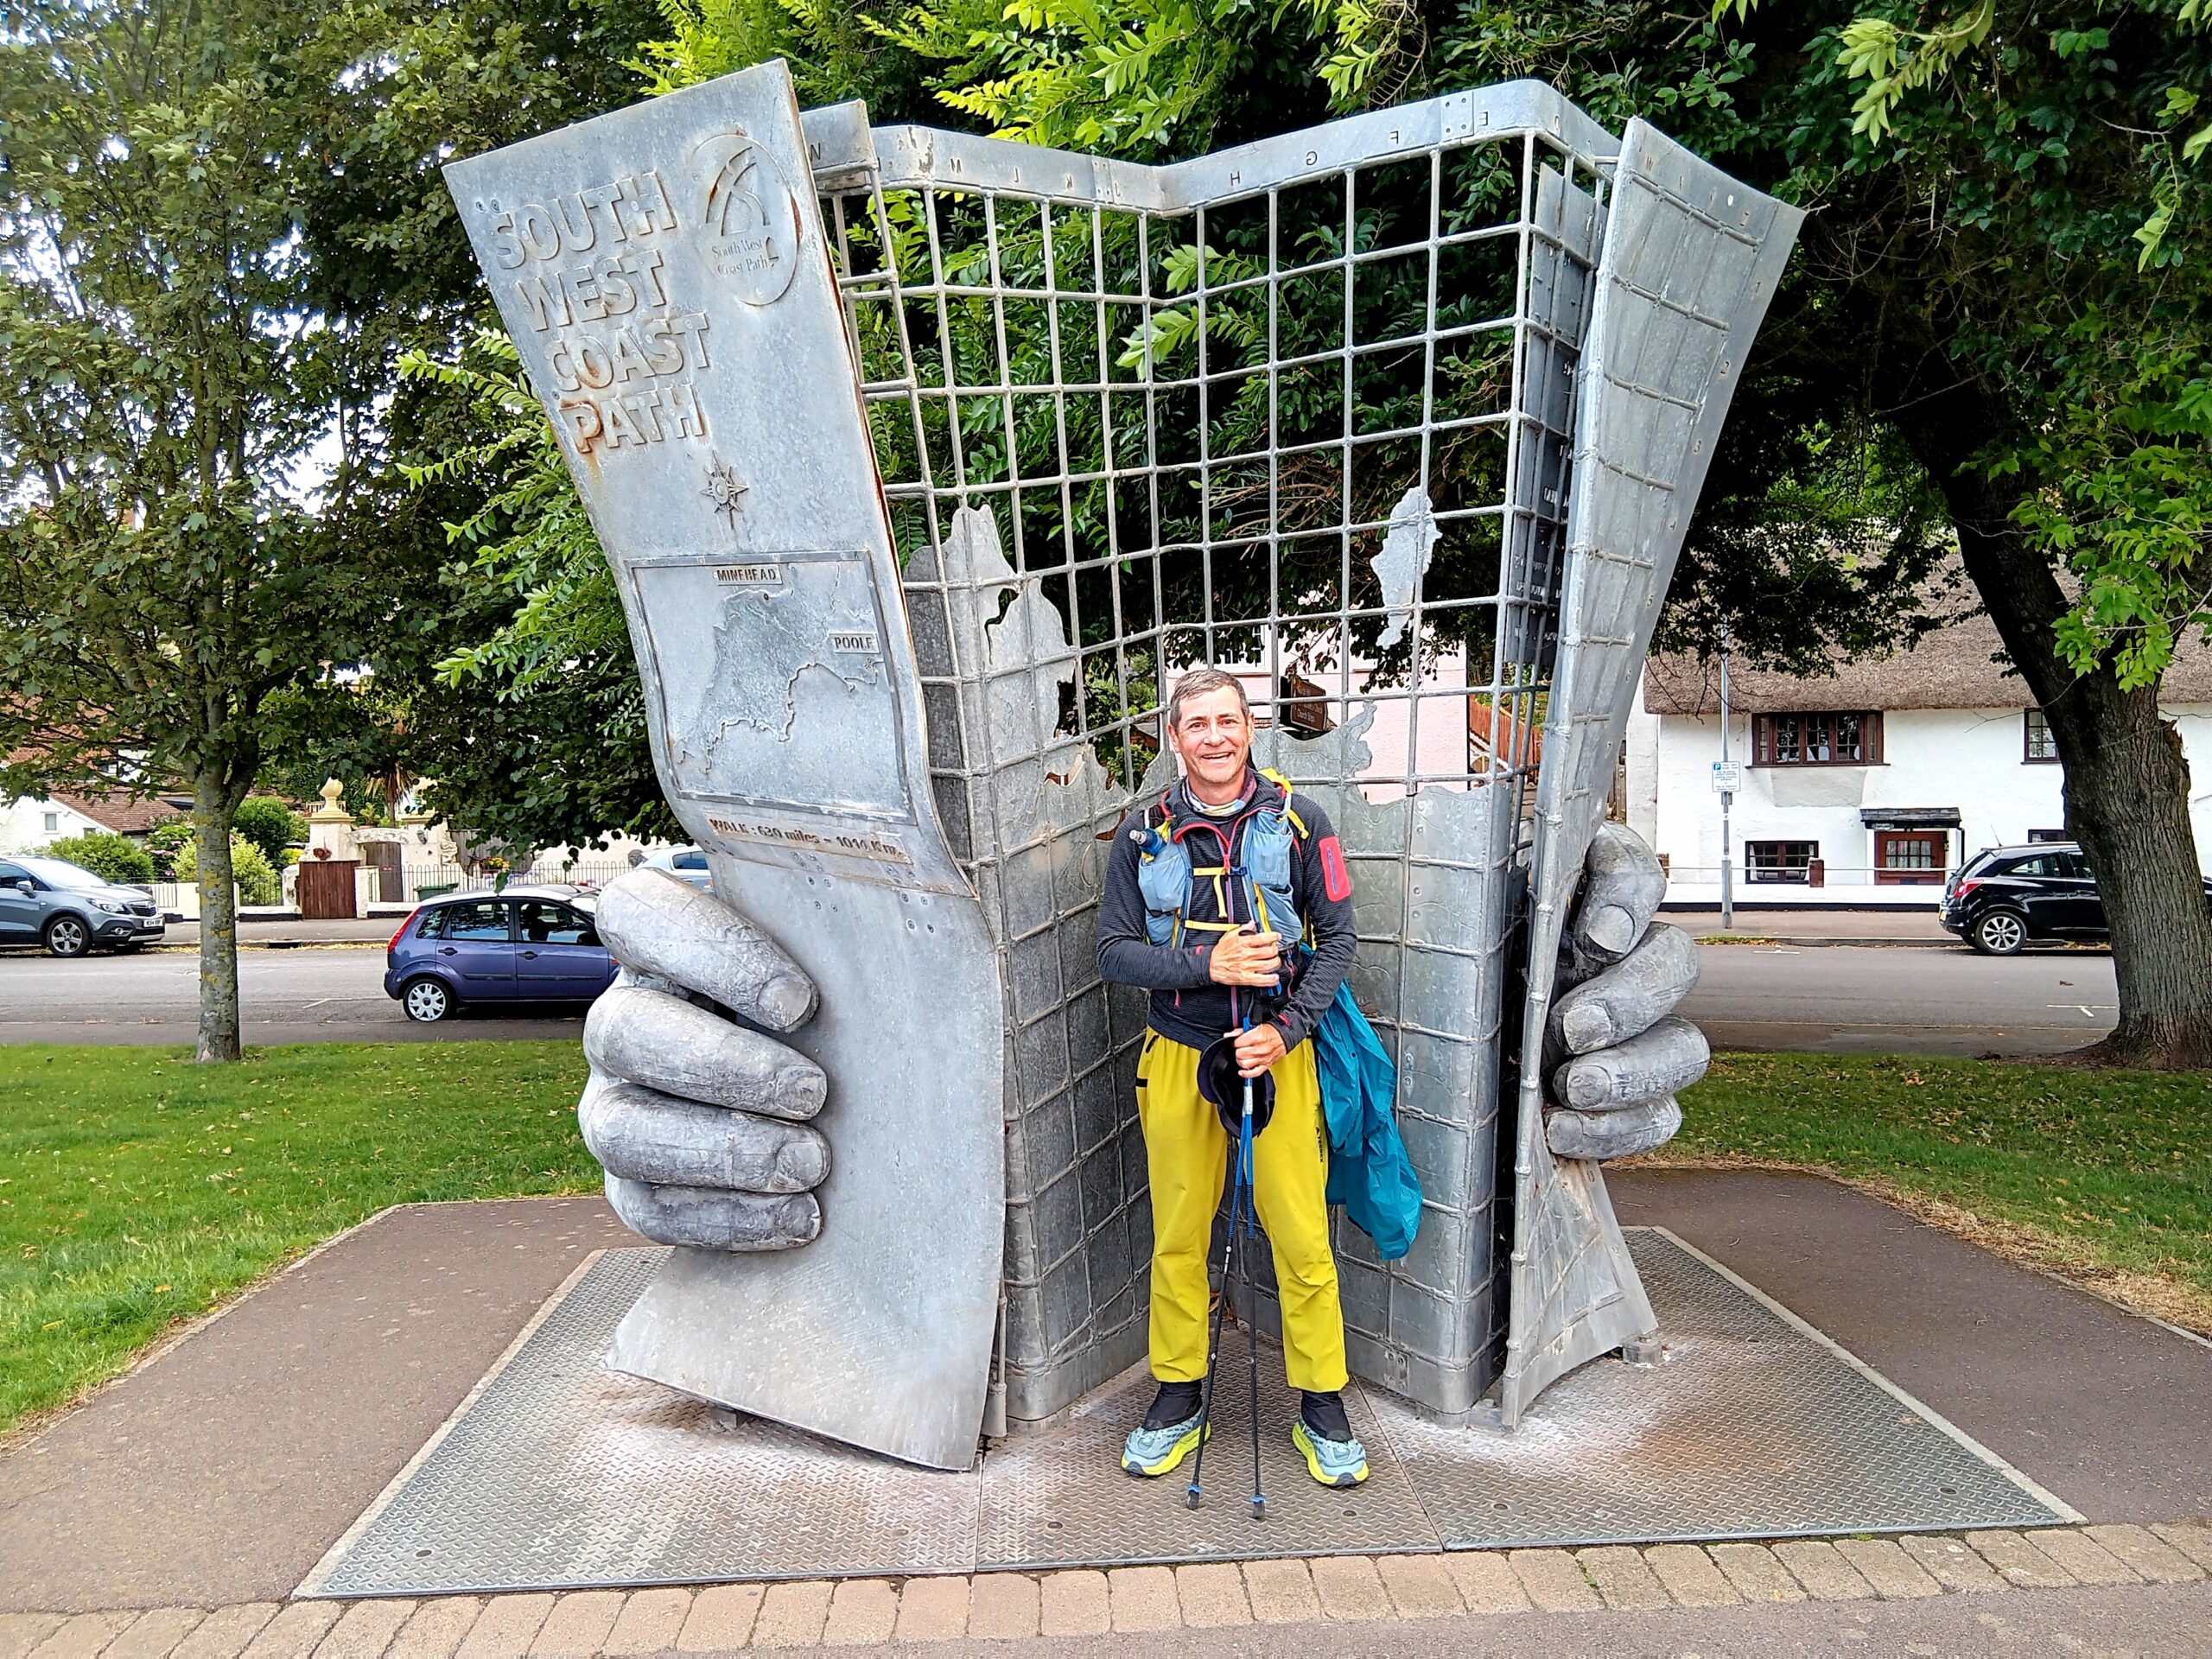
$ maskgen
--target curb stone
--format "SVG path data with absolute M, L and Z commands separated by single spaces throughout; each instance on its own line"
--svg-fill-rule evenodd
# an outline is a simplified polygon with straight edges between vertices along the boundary
M 1271 1624 L 1372 1623 L 1549 1611 L 1587 1613 L 1782 1603 L 1922 1599 L 1962 1593 L 2031 1599 L 2042 1588 L 2202 1585 L 2212 1575 L 2212 1526 L 2183 1522 L 1821 1540 L 1452 1552 L 1440 1554 L 1328 1556 L 1045 1572 L 801 1580 L 680 1588 L 441 1597 L 422 1600 L 302 1601 L 86 1613 L 0 1613 L 0 1659 L 628 1659 L 779 1648 L 997 1641 Z

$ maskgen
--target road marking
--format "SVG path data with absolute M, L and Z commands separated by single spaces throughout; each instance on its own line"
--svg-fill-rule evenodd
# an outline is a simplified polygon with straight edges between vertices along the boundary
M 2076 1009 L 2087 1018 L 2094 1020 L 2100 1008 L 2116 1012 L 2116 1005 L 2096 1005 L 2070 1004 L 2045 1005 L 2048 1009 Z

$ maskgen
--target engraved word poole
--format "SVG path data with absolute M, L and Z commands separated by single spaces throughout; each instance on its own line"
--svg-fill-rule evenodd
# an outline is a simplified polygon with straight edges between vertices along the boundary
M 772 303 L 786 292 L 796 273 L 800 232 L 799 204 L 773 158 L 741 129 L 702 141 L 693 150 L 694 167 L 704 184 L 702 216 L 708 243 L 709 263 L 740 300 L 757 307 Z

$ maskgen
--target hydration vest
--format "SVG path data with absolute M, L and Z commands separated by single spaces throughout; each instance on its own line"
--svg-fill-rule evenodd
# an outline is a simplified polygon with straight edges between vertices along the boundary
M 1305 932 L 1293 893 L 1295 845 L 1309 834 L 1294 809 L 1290 785 L 1278 772 L 1264 771 L 1260 774 L 1282 791 L 1281 805 L 1256 808 L 1224 822 L 1198 818 L 1171 833 L 1173 814 L 1164 794 L 1141 829 L 1132 832 L 1140 848 L 1139 881 L 1146 908 L 1147 938 L 1156 945 L 1180 944 L 1186 931 L 1234 932 L 1250 922 L 1294 942 Z M 1198 920 L 1189 915 L 1191 893 L 1199 880 L 1212 881 L 1217 912 L 1224 918 L 1242 912 L 1243 920 Z M 1184 840 L 1200 830 L 1210 831 L 1220 848 L 1217 863 L 1195 863 Z

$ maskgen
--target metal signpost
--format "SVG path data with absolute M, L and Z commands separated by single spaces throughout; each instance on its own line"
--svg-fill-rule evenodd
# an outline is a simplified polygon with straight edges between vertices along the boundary
M 1400 1066 L 1399 1121 L 1427 1198 L 1413 1253 L 1387 1265 L 1347 1226 L 1338 1240 L 1352 1370 L 1453 1420 L 1492 1389 L 1507 1425 L 1562 1370 L 1651 1334 L 1651 1314 L 1592 1163 L 1550 1152 L 1541 1074 L 1556 964 L 1651 631 L 1733 386 L 1798 220 L 1637 122 L 1618 141 L 1546 86 L 1521 81 L 1363 116 L 1160 168 L 868 120 L 858 105 L 798 113 L 782 65 L 772 63 L 449 168 L 453 194 L 622 588 L 664 789 L 713 866 L 718 918 L 634 921 L 682 943 L 594 1015 L 594 1113 L 624 1145 L 678 1141 L 689 1099 L 758 1115 L 750 1163 L 641 1179 L 608 1154 L 611 1195 L 634 1225 L 685 1242 L 617 1331 L 612 1363 L 695 1394 L 922 1464 L 966 1467 L 987 1408 L 1014 1427 L 1052 1415 L 1142 1357 L 1150 1223 L 1133 1089 L 1144 1000 L 1097 981 L 1096 898 L 1114 824 L 1169 777 L 1158 713 L 1176 672 L 1206 661 L 1244 675 L 1265 729 L 1255 755 L 1325 804 L 1351 853 L 1361 946 L 1353 985 Z M 727 1098 L 666 1076 L 752 1067 Z M 667 995 L 673 982 L 749 1015 L 740 1026 Z

